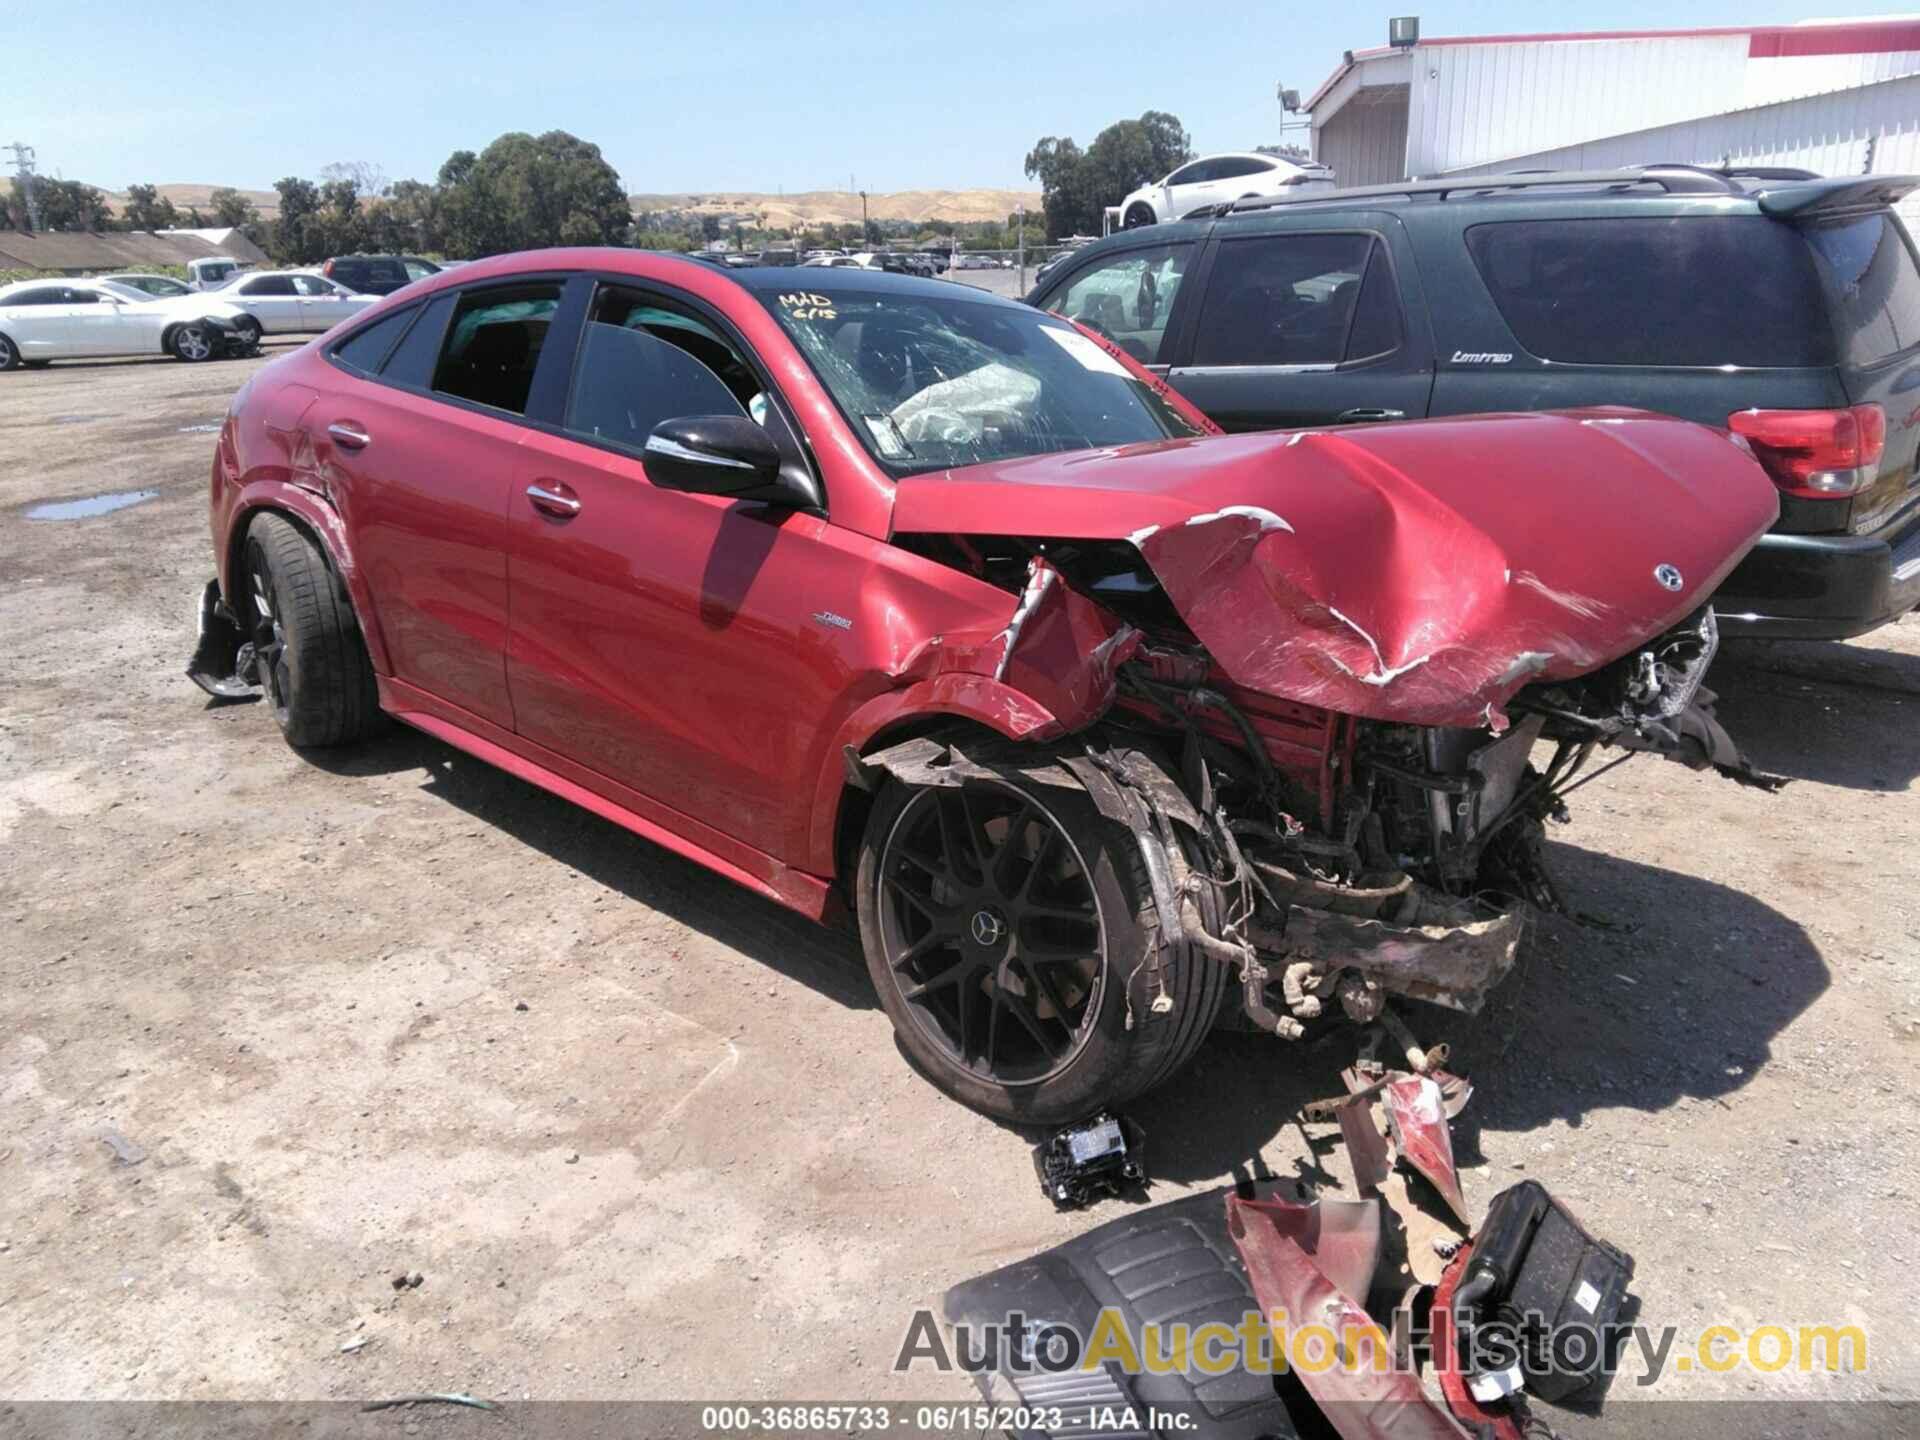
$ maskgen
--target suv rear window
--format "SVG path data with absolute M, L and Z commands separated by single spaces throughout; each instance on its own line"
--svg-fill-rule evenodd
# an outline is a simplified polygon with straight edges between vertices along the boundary
M 1812 253 L 1802 231 L 1760 215 L 1690 217 L 1634 217 L 1501 222 L 1471 226 L 1465 234 L 1469 251 L 1498 308 L 1520 344 L 1537 357 L 1567 363 L 1660 366 L 1806 367 L 1836 364 L 1835 334 Z
M 1810 226 L 1804 232 L 1818 261 L 1818 270 L 1830 296 L 1847 363 L 1866 366 L 1920 343 L 1920 273 L 1905 237 L 1891 213 L 1881 212 Z

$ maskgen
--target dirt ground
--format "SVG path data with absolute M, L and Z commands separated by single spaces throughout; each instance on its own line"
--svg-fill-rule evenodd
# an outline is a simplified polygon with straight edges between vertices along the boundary
M 348 1398 L 426 1390 L 520 1397 L 923 1399 L 971 1395 L 965 1380 L 888 1372 L 912 1312 L 952 1284 L 1125 1212 L 1056 1215 L 1036 1189 L 1026 1139 L 947 1102 L 906 1068 L 849 936 L 820 930 L 631 835 L 409 730 L 346 754 L 296 755 L 257 704 L 215 707 L 183 678 L 197 593 L 210 572 L 205 495 L 213 425 L 254 362 L 129 361 L 0 376 L 0 1398 Z M 1643 758 L 1582 789 L 1551 850 L 1578 919 L 1544 920 L 1523 949 L 1523 968 L 1482 1017 L 1413 1016 L 1429 1039 L 1447 1038 L 1479 1093 L 1455 1127 L 1470 1204 L 1533 1175 L 1636 1257 L 1642 1320 L 1693 1336 L 1707 1323 L 1858 1323 L 1870 1337 L 1864 1375 L 1666 1373 L 1648 1388 L 1616 1382 L 1608 1415 L 1642 1398 L 1920 1398 L 1915 1090 L 1920 1048 L 1920 620 L 1860 641 L 1722 660 L 1721 717 L 1761 765 L 1796 779 L 1773 797 Z M 1302 1046 L 1220 1033 L 1195 1068 L 1136 1108 L 1161 1199 L 1253 1169 L 1347 1183 L 1328 1128 L 1292 1123 L 1301 1101 L 1336 1090 L 1350 1035 Z M 29 521 L 34 504 L 146 488 L 156 497 L 97 519 Z

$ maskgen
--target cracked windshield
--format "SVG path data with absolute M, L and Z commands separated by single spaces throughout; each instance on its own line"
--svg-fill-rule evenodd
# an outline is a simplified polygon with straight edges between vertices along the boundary
M 976 302 L 838 291 L 768 293 L 763 299 L 797 344 L 870 451 L 894 473 L 911 473 L 1040 454 L 1192 436 L 1200 433 L 1152 389 L 1086 336 L 1059 321 Z

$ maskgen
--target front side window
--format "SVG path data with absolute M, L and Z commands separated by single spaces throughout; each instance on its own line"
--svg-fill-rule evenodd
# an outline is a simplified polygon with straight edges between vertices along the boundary
M 1796 229 L 1761 215 L 1635 217 L 1500 222 L 1473 226 L 1465 232 L 1469 251 L 1503 319 L 1521 345 L 1537 357 L 1566 363 L 1704 367 L 1826 366 L 1836 363 L 1834 334 L 1809 246 Z
M 639 451 L 655 426 L 667 419 L 718 415 L 749 416 L 764 423 L 766 405 L 757 377 L 728 342 L 706 324 L 637 292 L 607 285 L 596 295 L 576 362 L 564 424 L 567 430 L 586 438 Z
M 1149 385 L 1083 334 L 1053 316 L 1005 304 L 836 288 L 831 296 L 800 289 L 759 291 L 758 297 L 788 334 L 874 458 L 896 476 L 1041 454 L 1194 436 L 1201 433 Z
M 1168 322 L 1192 253 L 1192 244 L 1184 243 L 1116 254 L 1077 275 L 1045 305 L 1049 311 L 1079 322 L 1113 340 L 1140 364 L 1159 364 Z
M 560 288 L 553 283 L 472 292 L 461 298 L 433 375 L 432 390 L 516 415 L 524 415 L 537 361 L 559 302 Z
M 1210 161 L 1196 161 L 1174 172 L 1165 183 L 1169 187 L 1201 183 L 1214 178 L 1216 173 L 1214 163 Z
M 1219 245 L 1199 318 L 1192 363 L 1196 366 L 1333 366 L 1344 359 L 1374 241 L 1368 234 L 1282 234 L 1229 239 Z
M 1807 227 L 1804 232 L 1816 259 L 1816 267 L 1831 301 L 1845 357 L 1852 364 L 1868 365 L 1920 344 L 1920 271 L 1893 215 L 1882 212 Z
M 439 268 L 424 261 L 415 259 L 407 259 L 402 262 L 403 269 L 410 280 L 416 281 L 439 272 Z

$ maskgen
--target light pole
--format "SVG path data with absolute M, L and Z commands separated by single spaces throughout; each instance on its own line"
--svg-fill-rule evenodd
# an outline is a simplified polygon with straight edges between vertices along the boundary
M 871 244 L 868 214 L 868 192 L 863 189 L 858 192 L 862 202 L 862 215 L 861 242 L 864 249 Z

